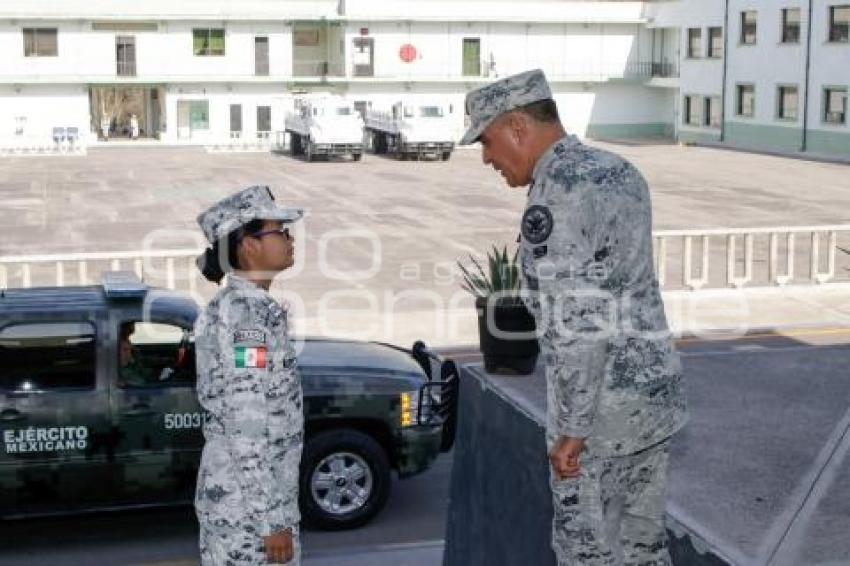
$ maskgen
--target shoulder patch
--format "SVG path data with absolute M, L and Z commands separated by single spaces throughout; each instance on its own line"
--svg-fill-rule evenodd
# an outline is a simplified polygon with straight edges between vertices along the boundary
M 251 342 L 266 344 L 266 334 L 264 331 L 252 329 L 244 329 L 242 330 L 236 330 L 233 337 L 235 343 Z
M 521 230 L 522 236 L 526 241 L 534 245 L 542 243 L 548 239 L 553 229 L 553 217 L 549 208 L 541 205 L 531 205 L 525 212 L 522 218 Z

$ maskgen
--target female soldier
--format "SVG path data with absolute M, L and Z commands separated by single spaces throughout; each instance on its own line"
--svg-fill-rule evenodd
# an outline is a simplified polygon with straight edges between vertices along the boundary
M 219 202 L 200 215 L 197 219 L 211 245 L 197 262 L 205 278 L 217 283 L 228 273 L 227 283 L 203 310 L 195 325 L 199 401 L 208 415 L 204 424 L 205 445 L 199 470 L 195 504 L 200 527 L 200 553 L 203 566 L 248 565 L 276 563 L 300 564 L 299 540 L 298 473 L 303 437 L 302 390 L 295 366 L 295 351 L 288 334 L 286 311 L 267 293 L 274 276 L 293 265 L 294 243 L 286 225 L 301 219 L 302 210 L 277 208 L 268 187 L 251 187 Z

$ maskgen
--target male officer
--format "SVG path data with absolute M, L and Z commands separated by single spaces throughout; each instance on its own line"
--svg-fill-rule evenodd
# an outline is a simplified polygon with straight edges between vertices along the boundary
M 646 183 L 634 166 L 616 155 L 583 145 L 576 137 L 564 134 L 545 74 L 536 70 L 514 75 L 468 93 L 465 103 L 472 123 L 460 144 L 481 141 L 483 162 L 496 168 L 511 187 L 530 185 L 522 221 L 519 252 L 527 303 L 536 320 L 546 368 L 548 406 L 546 436 L 550 462 L 554 510 L 552 544 L 559 566 L 631 564 L 648 566 L 669 564 L 664 523 L 664 490 L 670 436 L 683 425 L 685 412 L 679 359 L 671 339 L 653 267 L 650 199 Z
M 204 276 L 217 283 L 227 274 L 227 282 L 202 312 L 195 325 L 198 382 L 197 395 L 208 416 L 204 426 L 205 445 L 199 472 L 195 504 L 200 526 L 200 553 L 203 566 L 258 565 L 272 563 L 299 564 L 298 473 L 303 441 L 303 401 L 294 348 L 289 336 L 287 313 L 268 292 L 274 276 L 294 264 L 294 242 L 287 225 L 301 218 L 301 210 L 277 208 L 268 187 L 251 187 L 219 202 L 197 217 L 203 232 L 212 245 L 198 261 Z

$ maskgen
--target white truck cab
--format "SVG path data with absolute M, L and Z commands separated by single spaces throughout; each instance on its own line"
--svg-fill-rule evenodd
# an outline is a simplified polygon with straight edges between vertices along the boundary
M 343 97 L 330 95 L 316 98 L 300 98 L 295 100 L 295 109 L 285 117 L 285 131 L 289 133 L 292 155 L 304 155 L 307 161 L 312 161 L 317 155 L 350 155 L 356 161 L 361 159 L 363 151 L 363 120 L 352 103 Z
M 365 117 L 366 140 L 376 154 L 390 153 L 401 159 L 412 157 L 420 158 L 429 155 L 448 160 L 454 148 L 452 121 L 450 117 L 450 107 L 445 104 L 430 102 L 416 102 L 408 100 L 395 102 L 389 110 L 368 110 Z

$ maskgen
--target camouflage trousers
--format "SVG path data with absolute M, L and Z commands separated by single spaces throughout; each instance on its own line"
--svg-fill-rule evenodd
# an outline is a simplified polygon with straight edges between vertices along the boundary
M 602 458 L 583 457 L 580 477 L 566 480 L 556 479 L 550 469 L 550 483 L 552 490 L 554 507 L 552 545 L 559 566 L 620 566 L 624 565 L 667 566 L 671 564 L 667 546 L 665 523 L 665 489 L 669 447 L 669 439 L 640 452 L 622 457 Z
M 244 528 L 238 523 L 224 525 L 209 521 L 205 521 L 203 516 L 199 514 L 200 530 L 199 542 L 200 546 L 201 566 L 264 566 L 272 563 L 267 560 L 262 538 L 256 534 L 249 528 Z M 297 526 L 293 535 L 294 551 L 294 558 L 285 564 L 289 566 L 300 566 L 300 538 Z

